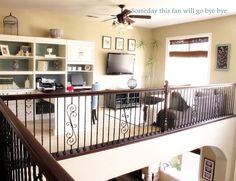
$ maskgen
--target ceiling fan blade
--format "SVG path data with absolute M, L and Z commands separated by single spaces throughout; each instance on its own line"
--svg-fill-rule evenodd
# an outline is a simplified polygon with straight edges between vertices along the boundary
M 112 17 L 114 18 L 110 18 L 102 21 L 101 22 L 111 21 L 110 20 L 116 19 L 116 17 Z
M 86 15 L 86 17 L 93 18 L 100 18 L 98 16 L 90 15 Z
M 151 16 L 147 15 L 130 15 L 127 17 L 134 18 L 138 18 L 147 19 L 151 19 Z
M 131 11 L 127 9 L 125 9 L 121 14 L 124 16 L 126 16 L 132 12 L 133 11 Z
M 124 18 L 127 23 L 131 24 L 135 22 L 135 21 L 127 17 Z

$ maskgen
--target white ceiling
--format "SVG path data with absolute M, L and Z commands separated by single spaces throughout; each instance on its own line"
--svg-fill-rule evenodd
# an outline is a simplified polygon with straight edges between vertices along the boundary
M 135 19 L 134 26 L 141 27 L 152 28 L 169 25 L 200 20 L 213 18 L 221 16 L 225 16 L 233 14 L 236 14 L 236 6 L 234 6 L 234 0 L 167 0 L 1 0 L 1 6 L 8 6 L 14 8 L 28 8 L 38 10 L 54 11 L 56 12 L 74 15 L 78 15 L 87 16 L 85 15 L 97 16 L 96 20 L 100 21 L 111 18 L 110 14 L 111 15 L 115 15 L 121 12 L 117 5 L 120 4 L 125 4 L 127 9 L 136 11 L 139 10 L 149 11 L 145 15 L 151 15 L 152 16 L 151 20 Z M 188 9 L 193 7 L 192 12 L 184 13 L 184 10 Z M 216 10 L 218 9 L 225 10 L 220 12 Z M 133 14 L 144 14 L 146 13 L 131 13 Z M 179 12 L 175 11 L 179 9 Z

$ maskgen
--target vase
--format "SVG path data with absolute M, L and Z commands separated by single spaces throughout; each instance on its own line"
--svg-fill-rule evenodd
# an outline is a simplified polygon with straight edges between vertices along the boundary
M 127 84 L 130 89 L 133 89 L 137 87 L 137 81 L 138 80 L 134 79 L 133 75 L 128 81 Z
M 12 69 L 14 70 L 18 70 L 19 68 L 19 64 L 15 59 L 12 63 Z

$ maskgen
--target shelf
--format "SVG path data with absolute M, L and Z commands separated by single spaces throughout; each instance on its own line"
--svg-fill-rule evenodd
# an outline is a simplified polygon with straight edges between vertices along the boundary
M 141 102 L 141 97 L 140 93 L 116 93 L 118 94 L 106 95 L 107 97 L 106 102 L 106 106 L 115 109 L 124 108 L 139 107 Z
M 66 74 L 66 71 L 36 71 L 36 74 L 47 75 L 51 75 L 55 74 L 58 75 L 62 74 Z
M 33 56 L 17 56 L 11 55 L 9 56 L 0 56 L 0 59 L 5 59 L 3 60 L 10 59 L 8 60 L 21 59 L 33 59 Z
M 70 61 L 66 63 L 69 65 L 93 65 L 93 62 L 74 62 Z
M 36 89 L 31 88 L 27 89 L 23 88 L 25 89 L 19 88 L 17 89 L 7 89 L 1 90 L 0 95 L 12 95 L 19 94 L 17 95 L 22 94 L 30 94 L 41 93 L 39 92 L 34 90 Z
M 91 86 L 73 86 L 75 90 L 84 89 L 91 89 L 93 87 Z
M 37 55 L 36 60 L 43 60 L 48 61 L 53 60 L 51 61 L 59 60 L 63 60 L 67 58 L 65 57 L 46 57 L 42 56 L 38 56 Z
M 84 70 L 69 70 L 66 72 L 70 73 L 83 72 L 92 72 L 90 73 L 94 72 L 92 70 L 88 71 Z
M 30 88 L 35 89 L 36 87 L 36 77 L 43 77 L 53 79 L 67 88 L 67 82 L 71 82 L 71 75 L 79 74 L 82 78 L 84 83 L 85 82 L 87 83 L 83 85 L 91 85 L 89 86 L 79 86 L 75 88 L 80 90 L 90 89 L 93 82 L 94 58 L 94 42 L 89 42 L 74 40 L 74 41 L 63 39 L 46 38 L 34 37 L 16 36 L 10 35 L 0 35 L 0 44 L 8 46 L 10 54 L 9 56 L 0 55 L 0 78 L 13 78 L 15 83 L 18 87 L 12 89 L 12 91 L 17 90 L 27 91 L 24 84 L 25 80 L 29 79 L 30 83 Z M 52 50 L 51 57 L 48 53 L 48 48 L 51 46 Z M 24 53 L 28 50 L 29 54 Z M 11 89 L 7 89 L 7 91 Z M 28 55 L 30 56 L 23 56 Z
M 12 71 L 8 70 L 10 71 L 0 71 L 0 75 L 33 75 L 34 73 L 34 71 Z

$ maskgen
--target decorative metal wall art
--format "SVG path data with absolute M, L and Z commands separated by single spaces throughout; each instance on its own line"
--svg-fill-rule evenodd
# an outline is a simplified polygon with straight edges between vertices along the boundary
M 216 69 L 219 70 L 227 70 L 229 69 L 229 65 L 230 51 L 230 44 L 219 44 L 216 49 L 217 55 Z
M 10 15 L 9 16 L 5 16 L 3 20 L 3 28 L 4 34 L 17 35 L 18 35 L 18 19 L 10 13 Z

